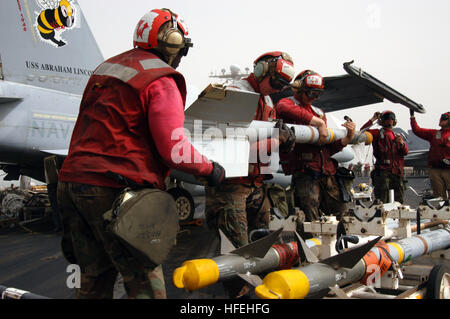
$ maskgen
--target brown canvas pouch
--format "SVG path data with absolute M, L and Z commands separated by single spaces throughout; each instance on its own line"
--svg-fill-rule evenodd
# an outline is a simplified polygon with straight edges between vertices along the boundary
M 107 228 L 120 239 L 134 256 L 144 262 L 149 261 L 155 265 L 159 265 L 163 263 L 173 245 L 176 243 L 176 237 L 179 230 L 179 220 L 175 202 L 170 194 L 162 190 L 151 188 L 146 188 L 137 190 L 133 190 L 126 188 L 118 197 L 113 204 L 112 209 L 106 212 L 103 217 L 108 224 Z

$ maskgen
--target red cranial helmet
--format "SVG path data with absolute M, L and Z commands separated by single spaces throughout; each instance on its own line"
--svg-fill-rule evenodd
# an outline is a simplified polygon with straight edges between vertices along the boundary
M 389 110 L 386 110 L 381 113 L 380 117 L 377 122 L 380 126 L 384 126 L 384 124 L 385 120 L 392 119 L 393 121 L 393 126 L 396 126 L 397 122 L 395 113 Z
M 253 73 L 259 82 L 264 78 L 269 75 L 273 80 L 277 80 L 281 82 L 285 85 L 290 83 L 294 75 L 294 66 L 292 58 L 285 52 L 277 51 L 266 53 L 257 58 L 254 62 L 254 71 Z
M 166 8 L 162 9 L 155 9 L 145 14 L 138 23 L 135 29 L 133 37 L 133 43 L 134 47 L 139 47 L 143 49 L 154 49 L 162 53 L 167 59 L 169 64 L 179 54 L 186 56 L 190 47 L 192 47 L 191 39 L 186 37 L 189 34 L 187 28 L 183 20 L 175 13 Z
M 308 97 L 313 98 L 318 98 L 323 92 L 324 88 L 324 84 L 323 77 L 316 72 L 311 70 L 305 70 L 298 74 L 293 83 L 292 87 L 295 93 L 299 95 L 304 92 Z

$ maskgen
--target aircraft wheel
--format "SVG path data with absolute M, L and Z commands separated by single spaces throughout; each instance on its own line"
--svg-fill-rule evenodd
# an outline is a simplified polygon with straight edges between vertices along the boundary
M 426 299 L 450 299 L 450 267 L 443 265 L 435 265 L 432 269 L 429 275 L 426 294 Z
M 184 222 L 191 221 L 194 216 L 195 208 L 194 201 L 190 193 L 186 190 L 182 188 L 177 187 L 167 190 L 171 194 L 175 201 L 179 217 L 179 221 Z

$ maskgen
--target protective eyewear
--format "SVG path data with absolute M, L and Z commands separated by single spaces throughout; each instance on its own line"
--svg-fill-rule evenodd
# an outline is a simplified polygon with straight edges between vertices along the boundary
M 187 56 L 190 47 L 193 47 L 193 43 L 192 43 L 190 38 L 185 38 L 185 43 L 184 47 L 180 50 L 181 55 L 183 56 Z
M 382 120 L 386 120 L 390 119 L 395 120 L 395 114 L 391 113 L 387 113 L 387 114 L 382 115 Z
M 323 93 L 323 90 L 306 90 L 305 93 L 308 98 L 312 99 L 316 99 L 320 97 Z
M 440 120 L 441 121 L 445 121 L 449 119 L 449 115 L 447 114 L 442 114 Z

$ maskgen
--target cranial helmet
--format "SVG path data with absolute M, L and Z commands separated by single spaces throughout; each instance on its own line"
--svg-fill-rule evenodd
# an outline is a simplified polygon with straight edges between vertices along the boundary
M 379 119 L 378 118 L 377 124 L 381 125 L 379 126 L 384 126 L 384 121 L 388 119 L 392 119 L 393 121 L 393 126 L 396 126 L 397 122 L 396 118 L 395 113 L 389 110 L 385 110 L 387 111 L 382 112 Z
M 183 20 L 176 13 L 164 8 L 162 9 L 155 9 L 145 14 L 138 23 L 134 31 L 133 42 L 134 47 L 139 47 L 143 49 L 154 49 L 163 54 L 168 64 L 172 63 L 175 57 L 179 54 L 186 56 L 190 47 L 192 47 L 191 39 L 186 37 L 189 34 L 187 28 Z
M 265 77 L 269 75 L 273 80 L 277 80 L 281 82 L 285 85 L 290 83 L 294 75 L 294 66 L 292 58 L 287 53 L 279 51 L 275 51 L 266 53 L 257 58 L 254 62 L 254 69 L 253 73 L 258 81 L 261 82 Z
M 323 93 L 324 87 L 324 82 L 322 77 L 317 72 L 310 70 L 305 70 L 298 74 L 294 81 L 292 85 L 293 90 L 295 94 L 300 95 L 303 91 L 310 97 L 318 98 L 319 95 Z

